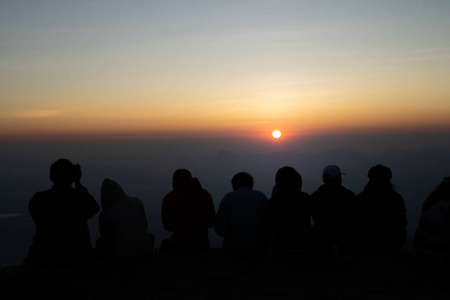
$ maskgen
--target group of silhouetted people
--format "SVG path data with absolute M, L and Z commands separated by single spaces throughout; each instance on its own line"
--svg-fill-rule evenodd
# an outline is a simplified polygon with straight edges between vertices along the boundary
M 211 195 L 187 169 L 179 169 L 174 172 L 172 180 L 173 189 L 164 197 L 162 205 L 162 221 L 164 229 L 172 233 L 170 237 L 162 241 L 158 253 L 183 255 L 208 253 L 210 246 L 208 232 L 212 227 L 219 236 L 224 238 L 223 247 L 226 252 L 235 255 L 252 255 L 289 250 L 303 250 L 318 254 L 333 254 L 357 251 L 398 254 L 405 243 L 407 220 L 404 200 L 391 183 L 392 173 L 388 167 L 379 164 L 369 169 L 368 175 L 369 179 L 363 191 L 357 195 L 342 185 L 342 172 L 337 165 L 327 165 L 322 172 L 323 184 L 311 195 L 302 191 L 302 176 L 293 168 L 287 165 L 277 171 L 271 197 L 267 198 L 264 193 L 253 189 L 253 177 L 247 172 L 239 172 L 231 178 L 232 191 L 224 196 L 216 213 Z M 87 221 L 100 211 L 100 207 L 80 181 L 82 173 L 79 164 L 75 165 L 66 159 L 59 159 L 50 166 L 50 176 L 53 186 L 50 190 L 36 193 L 29 203 L 29 212 L 36 225 L 36 233 L 24 263 L 52 265 L 78 264 L 99 259 L 123 261 L 140 261 L 150 258 L 156 251 L 154 236 L 147 231 L 147 220 L 142 202 L 137 198 L 128 196 L 117 182 L 105 178 L 101 188 L 101 212 L 99 216 L 100 237 L 92 248 Z M 431 254 L 440 258 L 447 258 L 450 245 L 450 178 L 445 178 L 424 202 L 421 219 L 415 237 L 414 245 L 419 253 Z

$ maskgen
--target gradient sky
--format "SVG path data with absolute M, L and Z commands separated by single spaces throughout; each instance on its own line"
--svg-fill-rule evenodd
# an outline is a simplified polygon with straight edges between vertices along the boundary
M 400 129 L 419 130 L 450 128 L 450 1 L 417 0 L 335 1 L 256 0 L 252 1 L 116 1 L 112 0 L 98 1 L 0 1 L 0 136 L 71 134 L 127 134 L 268 135 L 275 129 L 280 129 L 285 136 L 294 135 Z

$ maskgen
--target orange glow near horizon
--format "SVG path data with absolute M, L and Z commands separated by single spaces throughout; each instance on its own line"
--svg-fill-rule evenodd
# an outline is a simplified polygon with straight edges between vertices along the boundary
M 368 108 L 366 113 L 362 109 L 360 114 L 350 112 L 347 116 L 344 111 L 341 116 L 323 110 L 315 113 L 305 111 L 303 116 L 299 114 L 293 116 L 285 115 L 281 118 L 274 118 L 240 115 L 234 115 L 233 122 L 229 121 L 231 117 L 223 113 L 212 116 L 192 113 L 184 115 L 179 113 L 174 116 L 134 117 L 124 115 L 70 116 L 61 112 L 54 112 L 30 113 L 13 116 L 12 121 L 5 118 L 0 118 L 0 136 L 7 136 L 114 136 L 157 136 L 180 137 L 186 136 L 211 137 L 250 137 L 264 139 L 268 137 L 267 132 L 273 133 L 272 124 L 276 123 L 281 125 L 284 139 L 308 135 L 318 135 L 330 133 L 341 134 L 374 131 L 407 130 L 416 130 L 438 128 L 450 130 L 450 125 L 447 118 L 447 112 L 435 113 L 433 121 L 418 112 L 402 115 L 397 111 L 387 112 L 373 110 L 371 115 Z

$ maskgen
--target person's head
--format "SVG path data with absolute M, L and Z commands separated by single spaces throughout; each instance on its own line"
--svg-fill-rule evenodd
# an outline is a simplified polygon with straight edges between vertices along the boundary
M 393 189 L 392 183 L 391 182 L 392 174 L 391 169 L 383 165 L 379 164 L 370 168 L 370 169 L 368 173 L 369 181 L 366 187 L 369 188 L 373 187 L 380 188 Z
M 189 179 L 193 177 L 192 176 L 189 170 L 185 169 L 178 169 L 173 173 L 172 184 L 174 186 L 176 181 L 181 180 Z
M 275 182 L 277 190 L 278 191 L 297 192 L 301 191 L 302 185 L 302 178 L 301 176 L 294 168 L 289 166 L 287 166 L 280 168 L 277 172 L 275 178 Z
M 346 174 L 342 172 L 338 166 L 334 165 L 328 165 L 323 169 L 322 176 L 323 182 L 326 184 L 339 184 L 339 186 L 342 182 L 342 174 Z
M 254 183 L 253 178 L 249 173 L 245 172 L 241 172 L 234 175 L 231 181 L 233 190 L 237 190 L 243 187 L 246 187 L 252 189 Z
M 115 203 L 121 202 L 122 201 L 126 198 L 126 194 L 118 183 L 110 179 L 106 178 L 103 182 L 101 188 L 101 204 L 103 209 Z
M 73 183 L 75 174 L 75 165 L 70 162 L 69 160 L 65 159 L 59 159 L 53 163 L 50 167 L 50 180 L 56 185 L 70 185 Z

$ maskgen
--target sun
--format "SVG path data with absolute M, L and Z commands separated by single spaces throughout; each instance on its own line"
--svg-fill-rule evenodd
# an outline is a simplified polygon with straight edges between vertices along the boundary
M 273 138 L 277 139 L 281 137 L 281 132 L 278 130 L 274 130 L 272 133 Z

